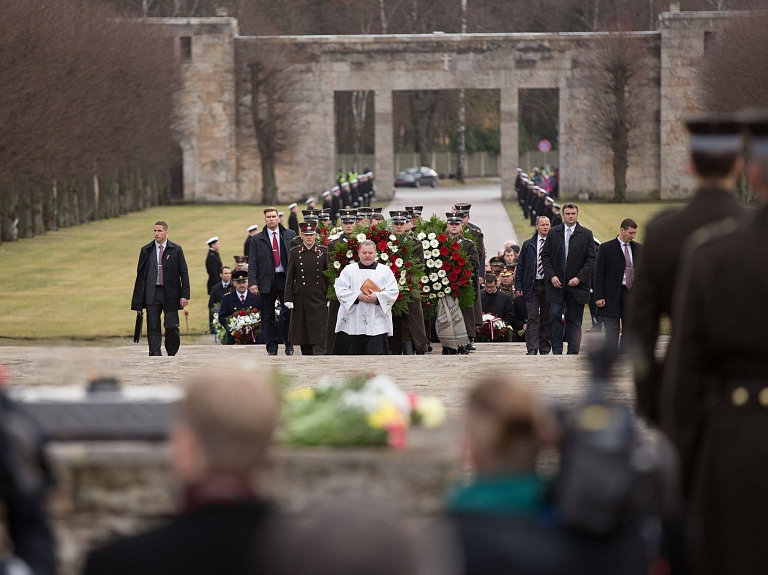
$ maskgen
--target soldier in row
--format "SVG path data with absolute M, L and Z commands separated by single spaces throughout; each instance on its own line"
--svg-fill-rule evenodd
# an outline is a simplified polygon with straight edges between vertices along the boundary
M 475 329 L 482 324 L 482 305 L 480 294 L 484 284 L 485 276 L 485 268 L 484 263 L 486 259 L 486 252 L 484 242 L 484 236 L 482 230 L 476 225 L 470 222 L 470 214 L 471 204 L 467 203 L 456 203 L 454 206 L 454 211 L 463 212 L 462 225 L 462 235 L 469 236 L 472 240 L 477 250 L 478 259 L 483 265 L 474 266 L 474 276 L 476 296 L 474 307 Z M 474 332 L 470 337 L 469 351 L 475 351 L 475 337 Z

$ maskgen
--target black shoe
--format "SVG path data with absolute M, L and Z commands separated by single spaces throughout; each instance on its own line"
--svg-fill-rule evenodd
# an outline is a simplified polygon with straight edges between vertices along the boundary
M 277 351 L 269 351 L 268 354 L 270 356 L 275 356 L 277 355 Z
M 469 352 L 468 345 L 463 345 L 465 346 L 459 346 L 458 353 L 461 355 L 469 355 Z
M 291 356 L 294 355 L 294 350 L 293 346 L 288 347 L 287 345 L 285 349 L 285 353 L 287 356 Z
M 443 347 L 442 350 L 442 355 L 450 355 L 450 351 L 449 348 L 445 347 Z
M 470 342 L 466 347 L 468 351 L 476 351 L 476 348 L 474 344 L 474 338 L 470 338 Z
M 549 355 L 550 352 L 540 352 L 540 355 Z
M 534 350 L 534 352 L 529 351 L 525 354 L 528 355 L 537 355 L 537 354 Z
M 427 352 L 432 352 L 433 350 L 431 343 L 428 343 Z

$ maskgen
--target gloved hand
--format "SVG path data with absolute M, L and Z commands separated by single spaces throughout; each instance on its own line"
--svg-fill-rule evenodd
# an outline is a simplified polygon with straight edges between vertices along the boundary
M 294 306 L 293 302 L 285 302 L 284 305 L 287 309 L 291 310 L 295 307 Z

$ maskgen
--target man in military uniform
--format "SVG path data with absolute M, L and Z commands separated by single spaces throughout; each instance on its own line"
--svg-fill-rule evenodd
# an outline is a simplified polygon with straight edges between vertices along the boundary
M 494 256 L 490 258 L 489 262 L 492 272 L 497 278 L 505 267 L 504 259 L 498 256 Z
M 681 457 L 683 482 L 691 522 L 688 531 L 692 536 L 691 573 L 707 575 L 761 573 L 766 569 L 764 544 L 768 534 L 768 498 L 764 497 L 768 476 L 768 358 L 764 333 L 768 322 L 768 309 L 763 303 L 768 295 L 765 264 L 768 260 L 768 110 L 747 120 L 749 163 L 746 174 L 762 208 L 752 216 L 734 216 L 702 228 L 691 234 L 683 250 L 673 298 L 673 330 L 663 377 L 661 412 L 662 427 L 675 444 Z M 740 136 L 720 123 L 716 133 L 712 124 L 692 124 L 691 149 L 698 176 L 714 176 L 713 169 L 721 175 L 718 188 L 702 186 L 689 206 L 698 207 L 689 217 L 700 217 L 712 201 L 731 211 L 729 189 L 735 186 L 742 162 L 735 159 L 740 149 Z M 720 162 L 701 165 L 702 156 L 720 152 Z M 712 309 L 722 315 L 717 322 L 712 320 Z M 674 245 L 666 241 L 667 251 Z
M 482 303 L 480 298 L 480 294 L 485 280 L 485 267 L 486 255 L 483 232 L 478 226 L 470 222 L 470 212 L 471 204 L 467 203 L 457 203 L 454 207 L 454 211 L 461 211 L 464 215 L 462 222 L 463 235 L 472 238 L 476 248 L 479 260 L 479 265 L 475 268 L 477 276 L 476 281 L 476 292 L 477 296 L 475 301 L 474 310 L 475 317 L 478 327 L 482 322 Z M 474 335 L 470 335 L 469 350 L 475 350 L 474 341 Z
M 244 254 L 247 261 L 247 257 L 248 259 L 252 238 L 258 231 L 258 225 L 252 225 L 247 228 L 248 234 L 249 234 L 244 243 Z
M 684 243 L 699 227 L 731 217 L 740 217 L 743 212 L 735 197 L 736 181 L 743 164 L 740 154 L 743 143 L 740 124 L 729 118 L 689 121 L 691 160 L 688 168 L 696 178 L 697 192 L 685 208 L 662 212 L 647 224 L 643 254 L 637 265 L 627 329 L 635 366 L 635 382 L 639 409 L 653 421 L 659 422 L 660 395 L 664 363 L 657 361 L 655 354 L 660 322 L 664 315 L 675 317 L 673 295 Z M 710 286 L 701 285 L 700 290 L 711 290 Z
M 319 224 L 319 217 L 323 210 L 317 209 L 306 209 L 302 210 L 302 214 L 304 222 L 311 223 L 316 231 Z M 291 240 L 290 246 L 291 248 L 302 245 L 303 241 L 302 237 L 298 235 Z
M 321 208 L 325 211 L 326 210 L 330 211 L 331 205 L 331 193 L 330 191 L 326 191 L 322 193 L 323 208 Z
M 232 288 L 223 296 L 219 313 L 219 320 L 226 330 L 229 318 L 235 312 L 240 310 L 252 308 L 261 311 L 261 297 L 257 294 L 253 294 L 248 291 L 248 272 L 244 270 L 232 272 Z M 227 333 L 225 345 L 233 345 L 236 343 L 234 338 L 227 328 Z M 251 344 L 262 343 L 259 335 L 246 342 L 246 344 Z
M 306 209 L 315 209 L 315 199 L 314 197 L 310 197 L 305 201 L 305 205 Z
M 340 188 L 337 186 L 331 189 L 331 220 L 335 226 L 338 221 L 340 216 L 339 212 L 343 207 L 341 198 L 340 193 Z
M 515 298 L 515 293 L 514 278 L 516 266 L 512 266 L 514 267 L 506 268 L 499 273 L 499 290 L 510 294 L 511 297 Z
M 405 210 L 411 214 L 412 218 L 412 227 L 416 225 L 416 223 L 422 220 L 423 206 L 405 206 Z
M 457 241 L 460 245 L 460 249 L 466 252 L 472 265 L 473 275 L 473 285 L 475 289 L 476 301 L 479 297 L 480 287 L 478 280 L 478 271 L 480 267 L 480 262 L 477 248 L 473 242 L 463 236 L 463 225 L 464 211 L 446 212 L 447 224 L 446 232 L 449 239 Z M 475 305 L 461 309 L 470 342 L 474 341 L 476 333 L 476 326 L 478 321 L 482 324 L 482 307 L 479 315 L 476 318 L 475 311 Z M 458 350 L 460 354 L 468 354 L 470 350 L 470 346 L 460 346 Z
M 331 259 L 337 243 L 342 242 L 346 243 L 352 236 L 356 220 L 356 210 L 350 209 L 341 209 L 340 214 L 342 231 L 342 235 L 337 239 L 329 241 L 327 248 L 327 268 L 334 264 Z M 335 340 L 335 330 L 340 304 L 336 298 L 333 298 L 328 301 L 327 308 L 327 323 L 325 341 L 325 354 L 330 355 L 333 349 L 333 345 Z
M 341 206 L 345 209 L 350 209 L 352 206 L 352 202 L 350 192 L 350 187 L 348 182 L 343 182 L 340 187 L 340 192 Z
M 325 351 L 325 344 L 327 313 L 327 277 L 323 274 L 328 268 L 328 260 L 325 249 L 316 243 L 316 224 L 304 221 L 300 225 L 302 244 L 291 249 L 286 280 L 285 305 L 291 312 L 289 339 L 293 345 L 300 344 L 302 355 L 323 355 Z
M 218 281 L 222 265 L 221 257 L 219 253 L 220 247 L 218 235 L 208 239 L 206 243 L 207 243 L 209 249 L 206 259 L 206 270 L 208 275 L 207 288 L 207 294 L 210 295 L 211 289 Z
M 297 203 L 293 202 L 288 206 L 290 213 L 288 223 L 288 228 L 295 232 L 298 237 L 299 233 L 298 210 Z
M 417 295 L 408 305 L 408 312 L 402 316 L 394 318 L 394 334 L 390 341 L 390 349 L 393 354 L 399 354 L 401 349 L 403 355 L 424 355 L 428 348 L 428 341 L 424 326 L 424 320 L 421 299 Z M 407 232 L 407 221 L 408 211 L 389 211 L 392 220 L 394 233 L 399 236 L 407 236 L 407 248 L 423 266 L 425 260 L 422 244 Z M 401 345 L 398 345 L 398 340 L 401 340 Z

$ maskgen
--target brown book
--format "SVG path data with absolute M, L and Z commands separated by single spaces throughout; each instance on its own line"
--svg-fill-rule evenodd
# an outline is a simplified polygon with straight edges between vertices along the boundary
M 362 285 L 360 289 L 361 292 L 366 295 L 369 295 L 374 292 L 381 292 L 382 290 L 368 277 Z

